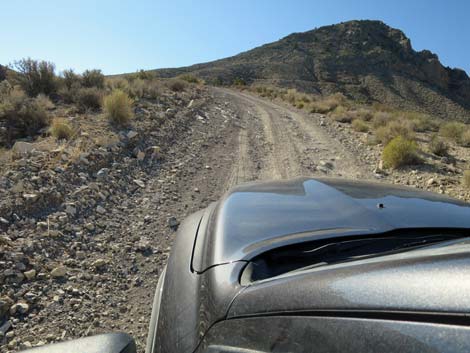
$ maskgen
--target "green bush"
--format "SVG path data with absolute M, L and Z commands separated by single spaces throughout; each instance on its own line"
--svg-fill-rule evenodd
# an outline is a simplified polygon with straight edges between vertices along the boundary
M 42 129 L 50 124 L 50 118 L 40 100 L 28 97 L 21 91 L 13 89 L 5 96 L 2 96 L 0 103 L 0 123 L 6 130 L 7 135 L 5 142 L 8 144 L 19 138 L 30 137 L 34 136 Z
M 63 140 L 63 139 L 67 140 L 71 138 L 73 136 L 74 132 L 73 128 L 70 125 L 65 119 L 54 119 L 51 125 L 50 130 L 51 135 L 57 139 L 58 140 Z
M 465 187 L 470 189 L 470 170 L 465 170 L 463 174 L 462 182 Z
M 99 89 L 103 89 L 104 87 L 105 82 L 105 78 L 101 71 L 102 70 L 94 69 L 92 70 L 85 70 L 82 75 L 81 83 L 83 87 L 85 87 L 89 88 L 94 87 Z
M 84 87 L 78 89 L 75 94 L 74 102 L 76 103 L 80 110 L 84 111 L 89 110 L 98 111 L 101 107 L 103 95 L 103 91 L 95 87 Z
M 73 87 L 77 87 L 81 86 L 81 77 L 80 75 L 75 73 L 72 69 L 68 69 L 70 70 L 64 70 L 62 73 L 62 82 L 65 87 L 70 91 Z
M 30 97 L 34 97 L 41 93 L 48 95 L 56 93 L 58 88 L 58 81 L 55 72 L 55 65 L 52 63 L 44 61 L 39 61 L 28 58 L 14 62 L 14 68 L 16 72 L 15 77 L 18 83 L 21 87 Z
M 446 143 L 437 136 L 437 134 L 434 134 L 431 139 L 429 144 L 429 148 L 432 153 L 438 156 L 446 156 L 448 152 L 448 147 Z
M 413 140 L 415 135 L 413 130 L 410 125 L 403 121 L 390 121 L 387 125 L 380 127 L 375 131 L 375 135 L 377 142 L 381 143 L 385 145 L 398 136 L 401 136 L 408 140 Z
M 440 126 L 439 134 L 444 137 L 454 141 L 457 142 L 459 141 L 463 133 L 466 129 L 466 125 L 462 123 L 458 122 L 449 122 L 444 124 Z
M 401 136 L 397 136 L 386 145 L 383 151 L 382 155 L 382 159 L 386 168 L 391 168 L 395 169 L 406 165 L 415 164 L 419 162 L 418 151 L 418 147 L 416 142 L 407 139 Z
M 352 127 L 355 131 L 362 132 L 367 132 L 369 131 L 369 127 L 367 123 L 366 124 L 363 120 L 357 119 L 356 119 L 352 121 Z
M 124 92 L 120 90 L 115 90 L 109 95 L 105 97 L 104 102 L 104 108 L 106 115 L 110 121 L 119 125 L 126 125 L 129 123 L 133 116 L 132 106 L 133 102 L 131 98 Z

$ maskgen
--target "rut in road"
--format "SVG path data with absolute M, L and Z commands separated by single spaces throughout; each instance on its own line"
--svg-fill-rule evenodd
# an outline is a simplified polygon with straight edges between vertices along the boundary
M 232 169 L 225 183 L 225 190 L 239 183 L 254 180 L 267 180 L 284 179 L 302 176 L 331 176 L 366 179 L 371 177 L 354 155 L 343 147 L 340 142 L 329 137 L 322 130 L 318 123 L 318 119 L 266 100 L 244 93 L 227 89 L 217 88 L 214 94 L 221 99 L 232 103 L 241 119 L 241 124 L 239 132 L 237 151 L 234 155 Z

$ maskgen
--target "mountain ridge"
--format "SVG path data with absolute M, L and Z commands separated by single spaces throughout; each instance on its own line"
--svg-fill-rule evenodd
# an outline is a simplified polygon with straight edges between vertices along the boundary
M 354 99 L 370 102 L 378 102 L 401 108 L 426 112 L 441 117 L 470 121 L 470 79 L 465 70 L 443 66 L 437 55 L 428 50 L 415 51 L 412 47 L 410 39 L 400 30 L 391 27 L 380 21 L 372 20 L 353 20 L 298 33 L 293 33 L 277 41 L 269 43 L 227 58 L 180 68 L 151 70 L 158 76 L 167 78 L 185 74 L 193 74 L 213 84 L 231 84 L 236 80 L 249 83 L 272 84 L 283 87 L 290 87 L 311 93 L 327 94 L 341 92 Z

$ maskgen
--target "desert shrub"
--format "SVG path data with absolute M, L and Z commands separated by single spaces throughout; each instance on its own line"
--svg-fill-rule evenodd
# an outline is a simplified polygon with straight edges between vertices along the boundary
M 7 78 L 7 70 L 5 66 L 1 65 L 0 66 L 0 82 L 6 80 Z
M 56 92 L 58 87 L 58 81 L 55 72 L 55 65 L 52 63 L 44 61 L 39 61 L 27 58 L 15 62 L 13 66 L 17 73 L 15 77 L 21 87 L 30 97 L 34 97 L 41 93 L 48 95 L 50 95 Z
M 301 102 L 297 102 L 296 107 L 299 109 L 303 109 L 305 105 L 304 102 L 300 101 Z
M 374 113 L 372 120 L 372 126 L 376 129 L 386 126 L 389 122 L 393 120 L 394 118 L 391 113 L 382 111 L 381 111 Z
M 65 119 L 61 119 L 57 118 L 58 119 L 54 119 L 51 125 L 50 130 L 50 134 L 58 140 L 62 140 L 63 139 L 67 140 L 71 138 L 73 136 L 74 132 L 73 128 L 71 126 Z
M 119 78 L 110 78 L 106 79 L 106 85 L 110 90 L 114 90 L 118 89 L 124 91 L 128 91 L 129 89 L 130 84 L 129 80 L 123 78 L 117 77 Z
M 458 122 L 448 122 L 441 125 L 441 126 L 439 130 L 439 134 L 444 137 L 454 141 L 457 142 L 459 141 L 462 135 L 466 128 L 466 125 L 462 123 Z
M 408 121 L 410 125 L 414 131 L 419 132 L 434 131 L 438 129 L 438 125 L 437 121 L 430 116 L 425 114 L 414 112 L 402 112 L 402 118 Z
M 64 70 L 62 73 L 62 82 L 65 87 L 70 90 L 74 87 L 77 87 L 81 85 L 81 77 L 80 75 L 75 73 L 72 69 L 68 69 L 70 70 Z
M 172 91 L 177 92 L 181 92 L 185 90 L 186 88 L 186 82 L 182 80 L 178 79 L 173 79 L 169 81 L 168 86 Z
M 369 131 L 369 127 L 367 123 L 366 124 L 363 120 L 357 119 L 356 119 L 352 121 L 352 128 L 356 131 L 361 132 L 365 132 Z
M 133 116 L 132 106 L 133 102 L 131 98 L 124 92 L 120 90 L 114 90 L 112 93 L 104 98 L 104 102 L 103 104 L 105 112 L 107 116 L 110 121 L 119 125 L 125 125 L 129 123 Z
M 146 97 L 150 99 L 156 99 L 162 95 L 163 93 L 163 87 L 161 83 L 161 81 L 155 79 L 150 81 L 149 81 L 146 88 Z
M 311 102 L 310 107 L 310 112 L 315 113 L 325 114 L 334 110 L 340 106 L 347 106 L 347 100 L 345 96 L 339 93 L 324 97 Z
M 201 83 L 201 80 L 197 77 L 191 74 L 186 74 L 178 76 L 178 80 L 179 79 L 183 80 L 189 83 L 192 83 L 197 84 Z
M 16 89 L 12 89 L 7 95 L 2 97 L 0 101 L 0 125 L 6 129 L 7 137 L 6 135 L 7 143 L 11 143 L 15 139 L 27 137 L 36 135 L 41 129 L 49 125 L 50 121 L 49 116 L 39 100 L 35 98 L 28 97 L 23 91 Z
M 74 101 L 77 105 L 82 111 L 89 110 L 100 110 L 103 96 L 103 91 L 95 87 L 82 87 L 77 90 L 75 95 Z
M 334 120 L 338 122 L 345 123 L 351 123 L 353 119 L 353 116 L 350 111 L 348 111 L 345 107 L 341 106 L 337 106 L 332 112 L 330 112 L 328 116 Z
M 53 102 L 51 101 L 49 97 L 41 93 L 36 97 L 36 101 L 42 108 L 46 110 L 50 110 L 54 108 L 55 106 Z
M 10 95 L 11 91 L 13 90 L 13 86 L 7 80 L 3 80 L 5 81 L 0 82 L 0 103 L 3 99 L 7 99 Z
M 288 89 L 285 95 L 285 101 L 286 99 L 289 103 L 294 104 L 296 103 L 298 95 L 298 93 L 296 89 Z
M 95 87 L 99 89 L 103 89 L 104 87 L 105 82 L 105 78 L 101 71 L 102 70 L 94 69 L 92 70 L 85 70 L 82 75 L 81 83 L 83 87 L 92 88 L 90 87 Z
M 246 83 L 244 79 L 240 78 L 235 78 L 233 81 L 233 85 L 238 86 L 246 86 Z
M 405 122 L 401 121 L 391 121 L 386 125 L 378 128 L 375 132 L 376 141 L 385 145 L 398 136 L 401 136 L 408 140 L 413 140 L 415 136 L 413 130 L 410 125 Z
M 383 151 L 382 155 L 382 159 L 386 168 L 391 168 L 395 169 L 407 165 L 414 164 L 419 162 L 418 151 L 418 147 L 416 142 L 407 139 L 401 136 L 397 136 L 386 145 Z
M 470 128 L 467 128 L 462 134 L 459 140 L 459 144 L 460 144 L 465 147 L 470 147 Z
M 123 91 L 127 91 L 130 96 L 134 98 L 141 98 L 145 96 L 146 94 L 148 82 L 141 79 L 136 79 L 129 83 L 128 89 Z
M 153 77 L 152 73 L 149 72 L 142 69 L 136 73 L 136 78 L 138 79 L 145 80 L 149 80 L 153 78 Z
M 443 140 L 439 138 L 437 134 L 434 134 L 431 138 L 429 145 L 429 150 L 434 154 L 438 156 L 443 156 L 447 155 L 448 151 L 448 146 Z
M 470 170 L 465 170 L 463 174 L 462 183 L 465 187 L 470 189 Z
M 364 121 L 371 121 L 374 117 L 374 115 L 372 111 L 368 109 L 363 108 L 356 110 L 356 115 L 357 119 L 360 119 Z

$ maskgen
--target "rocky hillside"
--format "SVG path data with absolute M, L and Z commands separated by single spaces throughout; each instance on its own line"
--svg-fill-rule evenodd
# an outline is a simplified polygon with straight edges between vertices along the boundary
M 355 99 L 382 103 L 405 109 L 421 111 L 445 118 L 470 120 L 470 79 L 464 70 L 443 67 L 436 54 L 426 50 L 418 52 L 413 50 L 410 40 L 402 31 L 390 27 L 379 21 L 351 21 L 334 25 L 322 27 L 308 32 L 292 34 L 276 42 L 265 45 L 229 58 L 183 68 L 155 70 L 159 76 L 169 77 L 190 73 L 217 84 L 231 84 L 239 80 L 249 83 L 266 83 L 295 88 L 311 93 L 329 94 L 339 91 Z

